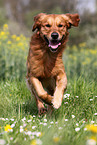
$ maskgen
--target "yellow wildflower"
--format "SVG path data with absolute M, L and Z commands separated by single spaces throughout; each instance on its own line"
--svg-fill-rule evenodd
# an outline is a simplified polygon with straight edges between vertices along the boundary
M 59 142 L 60 138 L 58 137 L 54 137 L 53 140 L 55 143 Z
M 3 27 L 4 30 L 8 30 L 8 25 L 6 24 L 4 24 Z
M 12 44 L 12 42 L 10 41 L 8 41 L 7 44 Z
M 20 37 L 22 40 L 26 40 L 25 36 L 21 34 Z
M 23 46 L 23 43 L 21 42 L 17 44 L 19 45 L 17 46 Z
M 90 58 L 86 58 L 87 65 L 88 64 L 92 61 L 91 60 Z
M 31 145 L 37 145 L 37 141 L 35 139 L 31 141 Z
M 91 49 L 88 51 L 92 54 L 97 54 L 97 51 L 92 49 Z
M 16 35 L 12 35 L 12 39 L 16 39 Z
M 97 126 L 96 126 L 92 124 L 93 125 L 86 125 L 87 130 L 93 132 L 93 133 L 97 133 Z
M 90 140 L 91 139 L 92 139 L 96 141 L 97 140 L 95 136 L 91 136 Z
M 3 30 L 1 33 L 1 36 L 4 36 L 5 34 L 5 32 Z
M 26 131 L 27 131 L 27 128 L 23 129 Z
M 16 37 L 16 41 L 20 41 L 20 37 Z
M 81 44 L 80 42 L 79 47 L 85 47 L 86 45 L 86 43 L 84 42 L 82 43 Z
M 39 136 L 40 137 L 44 136 L 43 135 L 42 131 Z
M 10 125 L 6 124 L 8 125 L 4 126 L 5 131 L 8 132 L 12 129 Z
M 75 45 L 73 45 L 72 50 L 73 48 L 76 52 L 78 49 L 76 45 Z
M 97 62 L 94 62 L 93 65 L 94 67 L 97 66 Z
M 42 143 L 43 142 L 39 139 L 35 139 L 33 140 L 32 140 L 30 145 L 41 145 Z
M 86 65 L 87 64 L 84 60 L 84 62 L 82 62 L 82 65 Z

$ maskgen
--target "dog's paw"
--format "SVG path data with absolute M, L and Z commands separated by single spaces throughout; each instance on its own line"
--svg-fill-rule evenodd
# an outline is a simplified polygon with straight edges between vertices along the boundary
M 56 100 L 55 97 L 52 102 L 54 108 L 57 109 L 61 106 L 61 102 L 62 102 L 60 98 Z
M 43 115 L 47 113 L 47 110 L 44 106 L 43 108 L 39 108 L 38 111 L 39 116 Z

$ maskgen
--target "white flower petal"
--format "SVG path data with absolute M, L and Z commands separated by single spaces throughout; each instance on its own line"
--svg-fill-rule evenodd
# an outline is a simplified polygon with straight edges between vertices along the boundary
M 72 115 L 72 118 L 75 118 L 75 115 Z
M 0 145 L 4 145 L 6 143 L 4 139 L 0 139 Z
M 35 129 L 36 127 L 37 126 L 32 126 L 32 129 Z
M 96 141 L 92 139 L 88 139 L 86 143 L 86 145 L 96 145 Z
M 77 133 L 80 129 L 81 128 L 75 128 L 75 130 Z

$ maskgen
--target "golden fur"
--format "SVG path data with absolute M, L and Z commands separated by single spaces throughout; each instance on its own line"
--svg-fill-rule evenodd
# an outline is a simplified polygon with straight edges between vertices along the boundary
M 54 14 L 46 14 L 42 13 L 37 15 L 34 19 L 35 22 L 33 26 L 33 31 L 38 30 L 32 35 L 30 43 L 30 47 L 27 60 L 27 82 L 29 87 L 31 91 L 34 95 L 36 99 L 37 106 L 40 114 L 45 113 L 46 109 L 43 104 L 44 103 L 48 104 L 49 108 L 48 111 L 52 106 L 57 109 L 61 106 L 61 104 L 64 91 L 66 88 L 67 84 L 67 80 L 65 71 L 64 66 L 62 60 L 62 54 L 65 48 L 66 43 L 68 40 L 68 36 L 69 34 L 68 29 L 70 29 L 72 25 L 73 26 L 77 27 L 79 22 L 79 15 L 77 14 L 64 14 L 60 15 Z M 58 35 L 58 38 L 53 40 L 52 35 L 53 33 Z M 46 90 L 43 89 L 45 88 Z

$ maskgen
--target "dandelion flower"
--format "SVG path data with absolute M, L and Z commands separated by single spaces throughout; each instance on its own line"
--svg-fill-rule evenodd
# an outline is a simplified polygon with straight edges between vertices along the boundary
M 2 31 L 1 34 L 1 36 L 4 36 L 5 34 L 6 33 Z
M 60 138 L 58 137 L 53 137 L 53 141 L 56 143 L 59 142 Z
M 12 35 L 12 39 L 16 39 L 17 36 L 16 35 Z
M 4 126 L 5 131 L 7 132 L 12 131 L 12 130 L 11 126 L 7 124 L 8 125 Z
M 7 30 L 8 29 L 8 25 L 6 24 L 4 24 L 3 27 L 4 30 Z
M 32 140 L 30 145 L 37 145 L 37 141 L 36 140 Z
M 16 37 L 16 41 L 20 41 L 20 37 Z
M 86 125 L 87 130 L 93 132 L 93 133 L 97 133 L 97 126 L 92 124 L 93 125 Z
M 39 139 L 36 139 L 32 140 L 30 145 L 42 145 L 42 141 Z
M 12 42 L 10 41 L 8 41 L 7 44 L 12 44 Z

